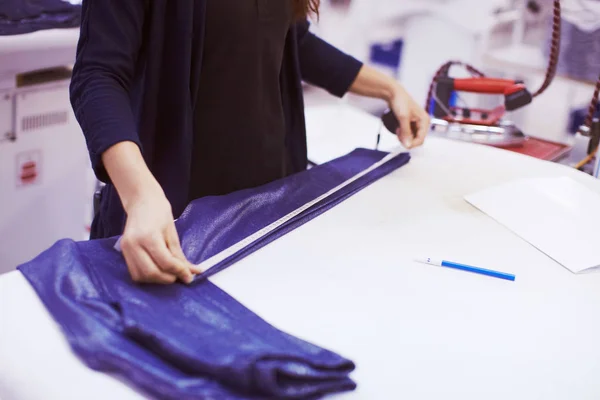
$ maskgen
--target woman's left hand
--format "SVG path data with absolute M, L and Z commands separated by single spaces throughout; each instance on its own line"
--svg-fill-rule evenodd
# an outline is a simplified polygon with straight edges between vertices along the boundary
M 429 131 L 431 121 L 429 116 L 425 110 L 419 105 L 414 100 L 402 86 L 398 84 L 395 88 L 392 96 L 389 101 L 389 107 L 401 125 L 395 133 L 402 144 L 407 149 L 411 149 L 419 146 L 424 143 L 426 136 Z
M 415 101 L 400 83 L 393 78 L 367 65 L 363 65 L 350 88 L 350 92 L 360 95 L 385 100 L 392 111 L 400 123 L 400 127 L 396 133 L 400 141 L 406 149 L 410 149 L 422 145 L 430 128 L 430 118 L 427 112 L 420 106 Z M 416 130 L 414 132 L 410 125 L 415 125 Z

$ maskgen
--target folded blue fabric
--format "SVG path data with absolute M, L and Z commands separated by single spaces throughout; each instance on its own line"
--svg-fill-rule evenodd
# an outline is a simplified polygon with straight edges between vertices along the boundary
M 80 23 L 81 13 L 81 5 L 61 0 L 0 0 L 0 35 L 12 35 L 28 33 L 44 29 L 63 28 L 71 28 L 78 27 Z
M 254 189 L 242 190 L 226 196 L 202 198 L 191 203 L 177 222 L 185 254 L 192 262 L 197 263 L 204 261 L 279 219 L 331 190 L 381 160 L 388 153 L 365 149 L 357 149 L 347 155 L 308 170 Z M 328 210 L 375 181 L 408 163 L 410 159 L 409 153 L 402 153 L 289 221 L 278 229 L 250 246 L 211 268 L 203 276 L 210 276 Z
M 72 348 L 90 368 L 120 375 L 151 397 L 175 399 L 314 399 L 330 394 L 354 389 L 355 385 L 348 375 L 354 368 L 353 361 L 279 331 L 207 280 L 199 280 L 191 285 L 137 285 L 131 281 L 123 258 L 114 248 L 116 238 L 85 242 L 62 240 L 30 262 L 19 267 L 63 330 Z M 224 249 L 309 201 L 328 191 L 382 158 L 384 153 L 366 150 L 357 150 L 349 155 L 293 176 L 261 187 L 225 196 L 199 199 L 191 204 L 177 223 L 185 253 L 196 263 Z M 291 221 L 276 232 L 249 246 L 212 269 L 214 273 L 327 210 L 367 185 L 408 162 L 408 155 L 401 154 Z

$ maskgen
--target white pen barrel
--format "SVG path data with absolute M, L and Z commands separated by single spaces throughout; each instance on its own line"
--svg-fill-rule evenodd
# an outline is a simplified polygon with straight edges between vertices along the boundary
M 428 258 L 418 258 L 416 261 L 426 264 L 434 265 L 438 266 L 442 266 L 442 260 L 440 259 L 432 258 L 426 257 Z

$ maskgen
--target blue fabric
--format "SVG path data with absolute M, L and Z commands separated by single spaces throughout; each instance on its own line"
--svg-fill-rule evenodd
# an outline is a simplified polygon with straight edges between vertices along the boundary
M 571 111 L 569 115 L 568 128 L 568 132 L 572 134 L 576 134 L 579 130 L 579 129 L 584 123 L 588 113 L 589 109 L 589 105 L 586 103 L 585 107 L 577 108 Z M 593 118 L 600 118 L 600 104 L 597 104 L 596 111 Z
M 364 149 L 357 149 L 346 156 L 263 186 L 259 189 L 250 189 L 236 192 L 226 196 L 202 198 L 191 203 L 177 223 L 184 252 L 192 262 L 199 263 L 227 248 L 327 192 L 381 159 L 386 153 Z M 331 195 L 250 246 L 211 268 L 202 276 L 210 276 L 328 210 L 354 194 L 366 186 L 407 163 L 410 158 L 409 153 L 404 153 L 387 162 L 339 191 Z M 194 215 L 199 216 L 203 223 L 198 223 Z
M 119 374 L 152 397 L 171 399 L 311 399 L 356 388 L 348 374 L 355 368 L 352 361 L 277 330 L 206 279 L 197 280 L 190 285 L 137 285 L 131 281 L 122 256 L 113 249 L 117 238 L 108 238 L 83 242 L 61 241 L 19 269 L 32 285 L 49 311 L 60 325 L 73 349 L 90 368 Z M 382 158 L 386 153 L 360 149 L 334 161 L 265 186 L 220 197 L 204 198 L 192 203 L 176 223 L 186 255 L 195 262 L 202 261 L 338 185 Z M 371 183 L 407 163 L 409 154 L 401 154 L 295 219 L 265 239 L 250 246 L 211 270 L 215 273 L 337 204 Z
M 0 35 L 14 35 L 28 33 L 44 29 L 65 28 L 73 28 L 79 26 L 81 17 L 81 6 L 61 0 L 0 0 Z
M 98 214 L 92 226 L 91 238 L 101 238 L 122 234 L 125 222 L 125 214 L 117 193 L 102 163 L 102 153 L 114 144 L 124 141 L 134 142 L 140 147 L 146 163 L 162 187 L 172 206 L 174 217 L 178 218 L 189 202 L 190 172 L 193 145 L 193 111 L 198 101 L 204 43 L 206 0 L 184 1 L 162 0 L 83 0 L 81 32 L 70 88 L 71 103 L 86 140 L 93 168 L 99 180 L 108 183 L 103 191 Z M 292 173 L 306 169 L 306 138 L 303 99 L 302 80 L 324 88 L 336 96 L 345 95 L 363 64 L 310 33 L 307 20 L 293 24 L 287 35 L 280 75 L 281 95 L 285 117 L 285 143 L 291 159 Z M 199 12 L 193 12 L 197 5 Z

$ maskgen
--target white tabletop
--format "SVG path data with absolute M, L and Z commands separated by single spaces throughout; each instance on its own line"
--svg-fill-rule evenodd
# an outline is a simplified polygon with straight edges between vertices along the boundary
M 353 376 L 359 389 L 338 397 L 342 399 L 481 400 L 533 400 L 600 399 L 600 274 L 574 275 L 464 201 L 462 195 L 521 176 L 570 176 L 600 193 L 599 181 L 565 167 L 501 150 L 431 138 L 424 148 L 414 151 L 411 162 L 331 210 L 215 276 L 212 281 L 278 328 L 349 357 L 358 365 Z M 0 276 L 0 397 L 4 400 L 142 398 L 120 381 L 89 370 L 73 355 L 57 327 L 19 272 Z M 338 140 L 343 153 L 352 140 L 374 143 L 374 134 L 367 125 L 378 123 L 345 110 L 308 110 L 311 153 L 324 133 Z M 411 260 L 416 256 L 436 256 L 517 274 L 515 282 L 417 264 Z M 316 159 L 336 155 L 334 146 L 324 145 Z
M 79 36 L 79 28 L 65 28 L 63 29 L 51 29 L 39 30 L 34 32 L 16 35 L 10 35 L 0 36 L 0 55 L 51 49 L 57 49 L 67 47 L 72 47 L 77 44 Z

